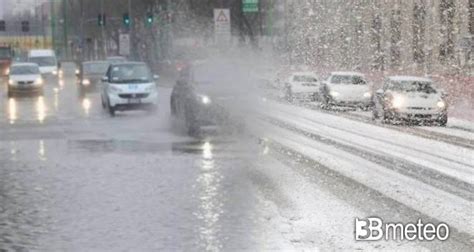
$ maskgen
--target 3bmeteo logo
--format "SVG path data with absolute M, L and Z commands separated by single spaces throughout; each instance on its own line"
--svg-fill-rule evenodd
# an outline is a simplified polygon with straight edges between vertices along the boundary
M 431 241 L 436 239 L 442 241 L 449 239 L 449 226 L 443 222 L 436 225 L 429 223 L 424 224 L 420 218 L 416 223 L 384 223 L 382 219 L 377 217 L 368 217 L 370 218 L 363 219 L 355 218 L 355 237 L 356 241 L 375 241 L 383 239 L 388 240 L 390 239 L 403 241 L 405 239 L 409 241 L 417 240 L 422 241 Z

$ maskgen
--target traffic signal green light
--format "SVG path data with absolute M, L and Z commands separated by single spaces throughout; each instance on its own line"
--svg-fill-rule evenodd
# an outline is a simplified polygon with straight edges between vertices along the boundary
M 154 20 L 153 14 L 149 13 L 148 13 L 146 17 L 146 22 L 148 25 L 152 25 L 153 24 L 153 20 Z
M 123 24 L 128 27 L 130 26 L 131 22 L 130 17 L 128 13 L 124 13 L 123 16 Z
M 104 14 L 99 14 L 98 17 L 98 26 L 105 26 L 106 24 L 106 15 Z

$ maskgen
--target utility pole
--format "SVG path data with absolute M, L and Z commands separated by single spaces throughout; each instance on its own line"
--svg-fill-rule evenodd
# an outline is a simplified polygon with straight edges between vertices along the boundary
M 107 46 L 105 33 L 105 29 L 106 21 L 105 21 L 103 25 L 102 24 L 101 29 L 102 45 L 103 53 L 104 57 L 107 57 Z M 103 15 L 102 19 L 106 20 L 106 17 L 104 10 L 104 0 L 101 0 L 100 3 L 100 9 L 101 15 Z
M 84 54 L 85 50 L 84 45 L 84 0 L 80 0 L 80 12 L 81 10 L 80 19 L 80 50 L 81 48 L 80 54 L 80 58 L 81 62 L 84 61 Z
M 68 52 L 68 27 L 67 12 L 67 1 L 65 0 L 62 1 L 63 11 L 63 34 L 64 42 L 63 40 L 64 46 L 64 54 L 66 59 L 70 58 L 69 57 Z
M 131 0 L 128 0 L 128 11 L 129 17 L 131 21 L 129 27 L 128 26 L 129 31 L 129 35 L 130 55 L 135 55 L 134 39 L 133 32 L 134 23 L 135 21 L 133 17 L 132 10 L 132 5 Z

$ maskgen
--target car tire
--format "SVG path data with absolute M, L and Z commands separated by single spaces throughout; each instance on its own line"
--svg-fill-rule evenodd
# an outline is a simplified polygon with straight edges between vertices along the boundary
M 108 111 L 111 116 L 114 117 L 115 117 L 116 111 L 114 107 L 110 105 L 110 101 L 108 101 L 107 104 Z
M 174 99 L 175 98 L 171 98 L 170 101 L 170 112 L 172 116 L 176 116 L 177 113 L 175 104 Z
M 443 127 L 445 127 L 447 125 L 448 119 L 447 115 L 444 116 L 439 119 L 438 120 L 438 124 Z
M 293 102 L 294 98 L 293 100 L 293 95 L 291 89 L 291 87 L 286 87 L 285 92 L 285 100 L 289 102 Z

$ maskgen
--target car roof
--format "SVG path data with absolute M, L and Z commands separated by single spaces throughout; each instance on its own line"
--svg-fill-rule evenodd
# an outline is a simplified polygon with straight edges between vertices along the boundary
M 423 77 L 409 76 L 404 76 L 398 75 L 400 76 L 389 76 L 388 79 L 390 79 L 392 81 L 411 81 L 428 82 L 432 82 L 432 80 L 428 78 Z
M 362 73 L 353 71 L 334 71 L 336 72 L 331 72 L 331 75 L 335 75 L 352 76 L 359 76 L 363 77 L 366 76 Z
M 313 72 L 308 71 L 304 72 L 294 72 L 290 75 L 294 76 L 299 75 L 303 75 L 318 76 Z
M 12 67 L 23 66 L 33 66 L 38 67 L 38 64 L 34 63 L 27 62 L 24 62 L 20 63 L 14 63 L 10 66 Z
M 81 63 L 84 64 L 100 64 L 98 63 L 105 64 L 111 64 L 107 61 L 85 61 Z
M 30 56 L 55 56 L 55 52 L 53 50 L 49 49 L 32 49 L 34 50 L 30 50 L 28 54 Z
M 146 65 L 146 63 L 144 62 L 138 62 L 130 61 L 126 61 L 124 62 L 120 62 L 111 64 L 111 66 L 115 66 L 130 65 Z
M 110 56 L 106 58 L 109 60 L 112 59 L 127 59 L 125 57 L 121 56 Z

